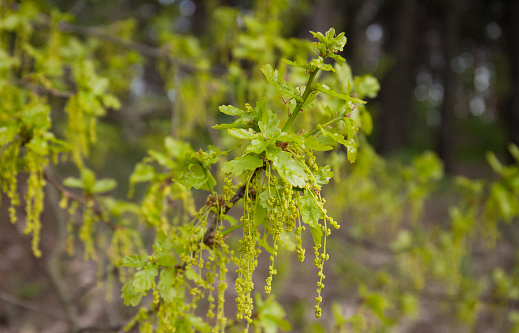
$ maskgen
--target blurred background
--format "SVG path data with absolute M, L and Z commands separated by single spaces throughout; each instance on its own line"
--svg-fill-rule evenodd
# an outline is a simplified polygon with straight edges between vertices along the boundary
M 386 1 L 382 0 L 354 1 L 319 1 L 287 1 L 280 4 L 281 36 L 311 39 L 310 31 L 325 31 L 332 27 L 347 34 L 348 42 L 343 54 L 356 75 L 371 73 L 379 80 L 383 89 L 370 107 L 374 120 L 374 133 L 369 139 L 379 153 L 385 155 L 432 150 L 438 153 L 449 173 L 477 172 L 485 152 L 490 149 L 500 155 L 506 154 L 505 145 L 510 142 L 519 143 L 519 92 L 518 1 L 432 1 Z M 78 24 L 87 25 L 133 18 L 139 41 L 149 45 L 161 45 L 159 30 L 198 36 L 203 44 L 210 45 L 213 27 L 210 23 L 216 6 L 229 6 L 239 11 L 239 18 L 254 9 L 254 1 L 193 1 L 189 0 L 129 1 L 94 2 L 79 1 L 72 6 L 70 1 L 54 2 L 62 10 L 70 9 L 80 14 L 77 18 Z M 159 74 L 154 66 L 144 66 L 140 89 L 152 94 Z
M 347 174 L 329 189 L 331 209 L 344 228 L 330 242 L 330 253 L 339 253 L 327 269 L 330 277 L 324 292 L 324 321 L 312 320 L 315 274 L 310 263 L 298 267 L 292 254 L 281 255 L 279 273 L 272 286 L 292 325 L 292 332 L 394 332 L 517 332 L 519 320 L 517 253 L 519 231 L 513 222 L 487 230 L 481 211 L 499 221 L 485 202 L 475 211 L 478 218 L 470 227 L 478 230 L 459 243 L 448 236 L 458 231 L 454 222 L 461 215 L 448 207 L 468 198 L 452 190 L 455 176 L 465 176 L 469 179 L 499 180 L 484 156 L 491 150 L 506 165 L 514 160 L 506 148 L 509 143 L 519 144 L 519 1 L 447 0 L 329 0 L 313 1 L 119 0 L 107 1 L 88 0 L 34 1 L 41 15 L 34 26 L 43 27 L 54 6 L 66 14 L 58 30 L 85 43 L 89 55 L 98 63 L 100 75 L 110 78 L 110 89 L 123 104 L 119 111 L 109 110 L 98 124 L 99 141 L 92 146 L 89 165 L 100 175 L 118 180 L 120 197 L 128 193 L 128 177 L 149 148 L 161 147 L 165 136 L 188 140 L 193 148 L 227 144 L 211 126 L 221 121 L 217 105 L 255 103 L 261 91 L 253 83 L 263 78 L 258 69 L 265 63 L 280 64 L 279 58 L 306 58 L 310 52 L 295 54 L 301 43 L 292 38 L 311 39 L 310 31 L 325 31 L 333 27 L 349 39 L 343 53 L 355 76 L 370 73 L 380 81 L 380 93 L 369 97 L 367 107 L 373 119 L 373 133 L 362 140 L 370 144 L 354 167 L 349 166 L 343 155 L 326 156 L 326 161 Z M 72 317 L 78 317 L 86 332 L 119 331 L 133 312 L 120 304 L 117 282 L 99 283 L 107 277 L 94 263 L 64 255 L 59 247 L 64 232 L 57 222 L 59 194 L 48 192 L 42 239 L 43 259 L 34 259 L 22 225 L 8 224 L 7 200 L 3 198 L 0 215 L 0 332 L 67 332 Z M 56 111 L 55 130 L 61 131 L 66 123 L 62 100 L 50 97 Z M 503 236 L 490 247 L 484 247 L 481 240 L 496 230 Z M 74 173 L 72 165 L 54 169 L 60 180 Z M 262 286 L 268 273 L 266 266 L 258 270 L 258 285 Z M 144 196 L 145 186 L 136 186 L 136 199 Z M 199 204 L 206 198 L 201 194 L 195 198 Z M 18 4 L 0 0 L 0 6 Z

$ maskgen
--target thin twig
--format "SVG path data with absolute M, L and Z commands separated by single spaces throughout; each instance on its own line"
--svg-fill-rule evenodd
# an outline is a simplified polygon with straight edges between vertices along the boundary
M 222 208 L 222 213 L 225 214 L 233 207 L 235 203 L 244 197 L 247 186 L 247 184 L 244 184 L 239 188 L 226 206 Z M 216 228 L 218 219 L 218 215 L 215 214 L 211 220 L 208 224 L 203 239 L 203 243 L 207 245 L 213 234 Z
M 83 327 L 78 330 L 78 333 L 89 332 L 93 332 L 108 331 L 106 332 L 114 331 L 118 331 L 122 329 L 124 327 L 121 325 L 92 325 L 94 326 L 89 326 Z
M 194 65 L 187 60 L 182 60 L 176 57 L 171 54 L 171 47 L 168 45 L 158 48 L 142 43 L 131 40 L 126 40 L 117 36 L 106 33 L 107 27 L 86 27 L 72 24 L 65 22 L 60 22 L 58 25 L 59 30 L 66 33 L 74 33 L 83 35 L 96 37 L 127 49 L 133 50 L 144 56 L 149 58 L 162 59 L 177 66 L 181 70 L 187 73 L 206 72 L 206 68 L 202 69 Z M 210 69 L 213 75 L 222 75 L 227 73 L 227 71 L 224 67 L 216 66 L 212 66 Z M 49 17 L 43 14 L 38 14 L 38 23 L 48 27 L 51 21 Z
M 340 237 L 344 237 L 345 241 L 352 245 L 365 248 L 368 250 L 378 252 L 386 255 L 390 255 L 392 256 L 403 252 L 405 251 L 397 252 L 396 252 L 387 247 L 377 244 L 369 240 L 365 239 L 359 239 L 352 236 L 348 234 L 345 234 Z
M 71 320 L 59 314 L 54 310 L 51 311 L 46 308 L 43 308 L 32 302 L 26 300 L 22 300 L 0 290 L 0 300 L 6 303 L 23 308 L 24 309 L 38 313 L 61 321 L 69 322 Z
M 421 291 L 414 290 L 419 296 L 435 301 L 439 302 L 458 303 L 463 299 L 463 294 L 447 294 L 439 292 L 435 292 L 424 290 L 419 290 Z M 496 306 L 505 308 L 519 310 L 519 300 L 515 300 L 507 298 L 502 298 L 490 295 L 482 295 L 477 298 L 482 303 L 488 305 Z
M 68 190 L 59 182 L 54 178 L 45 170 L 43 174 L 46 180 L 55 188 L 60 192 L 67 198 L 77 202 L 85 207 L 89 206 L 87 200 L 80 196 Z M 99 206 L 95 205 L 91 207 L 94 214 L 102 221 L 107 223 L 108 227 L 114 230 L 115 226 L 108 220 L 106 218 Z
M 71 8 L 69 11 L 70 14 L 76 16 L 82 11 L 86 4 L 87 4 L 88 0 L 78 0 Z
M 51 88 L 47 88 L 40 85 L 37 85 L 27 80 L 17 79 L 10 79 L 10 82 L 17 85 L 27 88 L 37 94 L 50 94 L 53 96 L 57 97 L 68 98 L 72 97 L 75 93 L 70 91 L 63 91 Z

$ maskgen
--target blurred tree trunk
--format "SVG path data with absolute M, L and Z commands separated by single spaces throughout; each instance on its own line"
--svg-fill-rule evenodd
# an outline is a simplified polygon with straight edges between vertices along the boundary
M 438 134 L 437 143 L 437 153 L 444 163 L 445 171 L 449 174 L 452 170 L 453 166 L 454 136 L 453 128 L 455 117 L 454 118 L 455 95 L 455 76 L 451 64 L 451 60 L 455 57 L 458 40 L 457 7 L 456 1 L 450 0 L 441 0 L 440 2 L 444 18 L 443 33 L 443 54 L 445 61 L 445 65 L 443 69 L 442 77 L 444 92 L 443 100 L 440 112 L 441 118 Z
M 310 20 L 310 30 L 314 31 L 318 31 L 323 33 L 327 31 L 331 27 L 332 27 L 331 23 L 332 15 L 334 4 L 334 0 L 321 0 L 313 4 L 312 9 Z M 305 33 L 309 33 L 306 30 Z
M 510 94 L 504 112 L 505 125 L 507 126 L 509 141 L 510 141 L 519 146 L 519 0 L 511 0 L 506 1 L 504 29 L 509 58 L 510 74 Z
M 394 57 L 395 65 L 387 74 L 382 81 L 379 97 L 381 108 L 381 112 L 378 118 L 378 125 L 380 129 L 377 146 L 380 153 L 390 153 L 403 147 L 407 142 L 408 127 L 411 114 L 411 99 L 413 91 L 415 76 L 414 70 L 417 61 L 415 37 L 418 8 L 418 2 L 414 0 L 405 0 L 401 1 L 390 1 L 387 5 L 386 16 L 388 24 L 386 26 L 389 37 L 387 48 L 389 54 Z

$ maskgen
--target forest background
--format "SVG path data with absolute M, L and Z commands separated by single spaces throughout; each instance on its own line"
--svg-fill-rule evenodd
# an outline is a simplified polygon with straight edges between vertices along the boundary
M 122 304 L 118 269 L 100 259 L 82 260 L 87 252 L 111 242 L 106 235 L 115 230 L 102 226 L 90 246 L 88 237 L 77 235 L 85 215 L 69 223 L 69 217 L 83 214 L 80 206 L 71 211 L 70 203 L 60 204 L 64 192 L 82 202 L 79 159 L 102 180 L 100 193 L 108 190 L 111 197 L 137 202 L 147 199 L 146 176 L 134 169 L 151 150 L 164 151 L 164 137 L 187 141 L 194 150 L 212 145 L 229 148 L 234 143 L 212 126 L 229 121 L 218 110 L 219 105 L 256 105 L 266 84 L 261 69 L 266 63 L 287 72 L 283 59 L 298 60 L 308 57 L 311 31 L 344 31 L 348 41 L 341 54 L 348 63 L 337 75 L 351 78 L 355 93 L 368 102 L 364 110 L 352 110 L 362 124 L 357 162 L 350 164 L 346 148 L 319 157 L 334 170 L 334 179 L 323 188 L 329 211 L 342 227 L 329 237 L 326 287 L 323 291 L 323 318 L 313 318 L 315 270 L 310 264 L 297 265 L 290 245 L 277 259 L 278 273 L 272 283 L 274 298 L 263 296 L 263 308 L 281 315 L 258 326 L 267 332 L 282 328 L 295 332 L 364 331 L 436 332 L 494 332 L 519 331 L 519 275 L 517 253 L 519 246 L 519 154 L 512 144 L 519 145 L 519 1 L 408 0 L 398 1 L 212 1 L 170 0 L 148 1 L 0 1 L 0 100 L 0 128 L 7 128 L 12 112 L 5 96 L 11 85 L 46 98 L 56 139 L 44 138 L 57 147 L 60 139 L 82 148 L 60 164 L 45 166 L 45 202 L 41 217 L 40 258 L 36 258 L 24 221 L 32 221 L 23 198 L 12 214 L 6 167 L 11 142 L 10 135 L 0 131 L 3 191 L 0 214 L 0 331 L 17 332 L 120 331 L 137 311 Z M 70 128 L 70 102 L 76 91 L 88 91 L 95 103 L 84 127 Z M 137 229 L 143 249 L 150 249 L 155 234 L 143 224 Z M 20 199 L 31 187 L 30 173 L 21 172 L 16 176 Z M 260 258 L 257 274 L 260 295 L 268 273 L 268 257 Z M 192 199 L 197 208 L 205 203 L 208 192 L 194 191 Z M 172 207 L 184 214 L 191 214 L 184 202 Z M 227 310 L 232 318 L 234 296 L 231 292 Z M 106 201 L 112 212 L 126 209 Z M 221 180 L 221 163 L 211 171 Z M 9 223 L 14 213 L 19 222 Z M 290 74 L 296 83 L 301 78 Z M 306 114 L 303 123 L 313 116 Z

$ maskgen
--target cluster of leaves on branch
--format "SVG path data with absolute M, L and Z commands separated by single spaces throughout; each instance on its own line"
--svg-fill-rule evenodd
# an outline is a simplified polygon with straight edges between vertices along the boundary
M 230 153 L 211 146 L 205 151 L 195 151 L 183 142 L 168 137 L 165 142 L 167 154 L 150 151 L 149 156 L 137 166 L 131 178 L 132 182 L 153 181 L 144 200 L 146 221 L 160 231 L 159 243 L 155 242 L 152 256 L 131 256 L 122 260 L 122 265 L 137 268 L 138 272 L 122 287 L 125 304 L 136 305 L 149 290 L 154 290 L 159 326 L 172 328 L 185 313 L 192 313 L 193 317 L 187 320 L 193 325 L 202 318 L 193 316 L 199 300 L 204 297 L 209 303 L 207 318 L 216 317 L 215 330 L 224 329 L 229 323 L 223 312 L 227 282 L 228 263 L 233 262 L 237 267 L 235 285 L 237 309 L 237 320 L 246 319 L 248 325 L 254 322 L 252 293 L 255 289 L 253 275 L 261 251 L 270 252 L 269 274 L 263 290 L 270 295 L 273 277 L 277 274 L 275 260 L 281 247 L 296 249 L 300 262 L 306 258 L 302 238 L 310 236 L 314 243 L 314 264 L 317 268 L 317 291 L 315 311 L 317 317 L 321 316 L 321 290 L 324 286 L 323 264 L 329 257 L 326 248 L 326 240 L 332 228 L 339 228 L 338 223 L 327 214 L 321 194 L 321 189 L 333 175 L 331 167 L 317 165 L 314 151 L 330 151 L 337 143 L 346 147 L 350 161 L 355 162 L 358 143 L 356 136 L 358 128 L 350 113 L 351 109 L 364 102 L 349 95 L 352 86 L 348 86 L 347 94 L 338 93 L 322 83 L 313 83 L 318 71 L 335 71 L 332 66 L 323 62 L 326 57 L 334 58 L 341 66 L 345 60 L 335 53 L 343 49 L 346 39 L 343 33 L 337 36 L 332 28 L 326 34 L 314 33 L 319 42 L 313 44 L 318 54 L 317 58 L 307 63 L 290 63 L 302 68 L 308 76 L 307 85 L 297 88 L 283 79 L 280 73 L 267 64 L 261 69 L 266 78 L 279 93 L 291 111 L 286 119 L 282 113 L 269 110 L 269 98 L 260 99 L 254 108 L 246 103 L 244 109 L 229 105 L 219 107 L 221 113 L 238 118 L 232 123 L 214 125 L 216 129 L 226 130 L 230 136 L 238 139 L 232 149 L 241 151 L 238 156 L 223 165 L 222 170 L 226 175 L 222 195 L 213 190 L 217 182 L 211 174 L 211 166 Z M 168 194 L 188 199 L 190 188 L 209 190 L 210 194 L 206 204 L 190 222 L 171 226 L 168 220 L 160 217 L 161 205 L 166 187 Z M 326 106 L 331 118 L 323 124 L 315 123 L 314 127 L 306 130 L 294 129 L 294 119 L 303 112 L 312 112 L 320 92 L 344 101 L 342 106 L 334 111 Z M 238 248 L 234 249 L 224 242 L 224 237 L 238 228 L 243 229 Z M 239 199 L 243 199 L 243 213 L 239 221 L 227 214 Z M 160 165 L 167 173 L 157 173 L 153 163 Z M 234 177 L 245 182 L 235 186 Z M 160 274 L 159 283 L 155 286 L 155 277 Z M 164 185 L 172 180 L 176 186 Z M 285 126 L 279 126 L 284 117 Z M 184 200 L 184 207 L 188 207 L 188 201 Z
M 220 7 L 213 10 L 209 41 L 189 35 L 172 33 L 170 17 L 161 13 L 150 23 L 157 33 L 157 49 L 134 42 L 136 23 L 129 19 L 91 28 L 74 25 L 74 17 L 30 1 L 6 1 L 0 9 L 0 189 L 8 199 L 11 222 L 25 222 L 25 232 L 32 234 L 33 253 L 40 257 L 41 214 L 48 184 L 63 193 L 59 206 L 68 213 L 68 253 L 79 252 L 98 263 L 99 273 L 114 283 L 116 266 L 125 305 L 142 306 L 125 328 L 137 327 L 142 331 L 227 331 L 251 326 L 268 332 L 291 329 L 284 310 L 273 297 L 274 291 L 283 249 L 296 252 L 298 259 L 314 262 L 316 279 L 315 314 L 321 316 L 321 291 L 325 281 L 324 264 L 332 255 L 334 270 L 358 287 L 359 307 L 353 315 L 344 316 L 339 305 L 333 305 L 334 329 L 362 331 L 397 326 L 402 318 L 417 318 L 420 297 L 437 288 L 448 292 L 436 297 L 454 302 L 458 320 L 471 326 L 483 305 L 514 304 L 519 297 L 517 275 L 497 266 L 476 279 L 470 265 L 477 244 L 497 246 L 503 229 L 519 217 L 519 167 L 502 165 L 493 154 L 487 157 L 498 178 L 494 182 L 458 178 L 461 200 L 449 206 L 447 221 L 430 228 L 424 210 L 443 177 L 442 164 L 432 152 L 416 157 L 409 166 L 396 166 L 377 156 L 364 137 L 373 131 L 372 119 L 362 100 L 375 97 L 380 87 L 372 75 L 355 76 L 340 54 L 347 38 L 331 29 L 324 34 L 312 33 L 317 42 L 282 37 L 282 2 L 259 1 L 249 16 L 234 8 Z M 110 145 L 123 145 L 106 134 L 115 127 L 102 119 L 107 115 L 117 117 L 115 112 L 139 119 L 148 117 L 151 109 L 167 109 L 165 122 L 150 121 L 147 136 L 130 149 L 147 149 L 147 156 L 135 165 L 129 180 L 131 201 L 106 195 L 118 186 L 115 180 L 96 176 L 100 160 L 110 155 Z M 166 98 L 155 104 L 132 87 L 149 59 L 153 59 L 163 78 Z M 390 257 L 382 268 L 370 269 L 354 262 L 350 244 L 372 248 Z M 268 277 L 261 286 L 254 285 L 253 275 L 263 254 L 269 257 Z M 518 309 L 504 312 L 510 325 L 519 328 Z M 199 131 L 207 134 L 214 145 L 198 150 L 208 141 L 192 134 Z M 327 237 L 340 224 L 330 216 L 341 216 L 342 229 Z M 229 316 L 229 303 L 236 303 L 236 317 Z M 511 146 L 510 151 L 519 164 L 518 148 Z M 62 183 L 54 177 L 59 171 L 67 174 Z M 309 243 L 313 248 L 311 259 L 306 258 Z M 201 208 L 194 205 L 205 194 Z
M 509 150 L 516 163 L 505 167 L 491 152 L 486 156 L 496 175 L 496 180 L 471 179 L 457 176 L 452 185 L 458 194 L 446 191 L 441 162 L 434 154 L 428 152 L 414 158 L 411 165 L 397 167 L 377 156 L 369 146 L 364 145 L 349 173 L 341 178 L 335 186 L 337 196 L 329 197 L 332 214 L 349 216 L 348 245 L 333 242 L 330 247 L 353 256 L 352 246 L 384 257 L 384 264 L 373 268 L 360 267 L 345 260 L 337 265 L 337 271 L 351 281 L 344 284 L 344 288 L 353 284 L 357 289 L 361 305 L 354 316 L 345 316 L 338 304 L 334 304 L 335 332 L 351 329 L 361 332 L 371 329 L 396 327 L 405 318 L 417 319 L 422 308 L 420 304 L 421 299 L 443 304 L 455 317 L 457 323 L 466 327 L 477 327 L 478 317 L 489 313 L 508 317 L 501 326 L 517 330 L 518 294 L 516 269 L 510 270 L 503 262 L 486 267 L 481 265 L 481 261 L 496 255 L 503 243 L 508 241 L 512 223 L 518 219 L 519 190 L 517 186 L 519 177 L 519 149 L 511 144 Z M 433 198 L 437 203 L 439 195 L 450 201 L 447 212 L 426 210 L 426 202 Z M 338 205 L 335 199 L 347 194 L 349 200 Z M 431 225 L 431 214 L 436 214 Z

